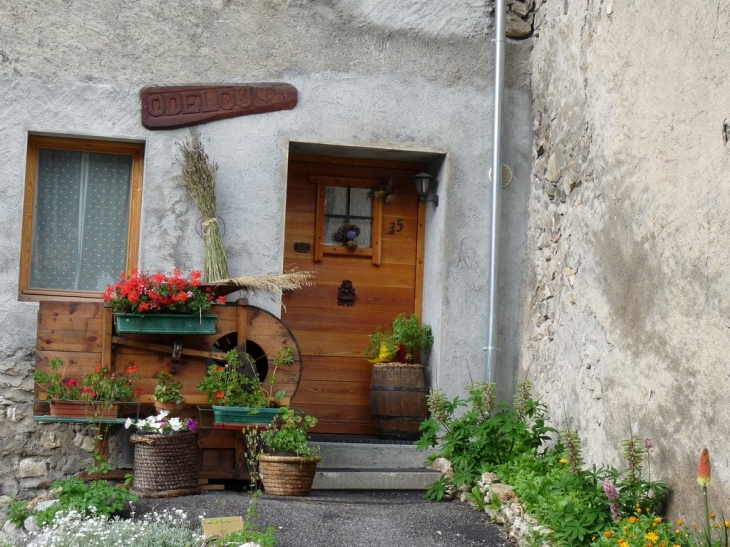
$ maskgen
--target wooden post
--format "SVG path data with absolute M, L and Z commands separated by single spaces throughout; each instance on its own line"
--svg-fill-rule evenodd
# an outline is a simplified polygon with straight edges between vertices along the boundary
M 103 307 L 102 312 L 102 332 L 103 334 L 101 360 L 102 366 L 107 367 L 111 372 L 112 368 L 112 348 L 113 326 L 113 316 L 111 308 Z

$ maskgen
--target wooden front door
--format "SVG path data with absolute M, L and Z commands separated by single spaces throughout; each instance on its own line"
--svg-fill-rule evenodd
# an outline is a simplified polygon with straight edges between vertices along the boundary
M 318 418 L 320 422 L 315 431 L 319 433 L 373 435 L 369 393 L 371 366 L 363 357 L 369 338 L 376 328 L 387 329 L 398 313 L 421 313 L 425 206 L 417 199 L 412 176 L 426 169 L 422 164 L 291 154 L 289 164 L 287 194 L 284 267 L 316 272 L 315 285 L 284 296 L 282 318 L 299 342 L 302 359 L 301 384 L 291 404 Z

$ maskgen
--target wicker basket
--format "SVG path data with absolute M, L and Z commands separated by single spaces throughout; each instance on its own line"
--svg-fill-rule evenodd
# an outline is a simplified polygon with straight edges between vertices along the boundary
M 264 487 L 264 491 L 268 494 L 279 496 L 306 496 L 310 493 L 316 470 L 316 465 L 323 458 L 316 456 L 307 458 L 295 456 L 277 456 L 262 454 L 259 458 L 259 471 Z
M 198 454 L 197 433 L 193 431 L 183 431 L 167 435 L 139 433 L 134 434 L 129 438 L 134 445 L 134 481 L 130 492 L 141 497 L 164 497 L 168 498 L 201 493 L 198 474 Z

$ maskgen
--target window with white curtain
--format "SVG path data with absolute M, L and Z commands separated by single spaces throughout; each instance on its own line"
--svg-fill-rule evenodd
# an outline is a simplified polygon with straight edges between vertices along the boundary
M 143 149 L 142 145 L 31 136 L 28 158 L 23 242 L 31 244 L 23 248 L 21 268 L 21 294 L 64 294 L 68 292 L 92 295 L 101 292 L 123 272 L 136 265 L 137 256 L 139 211 Z

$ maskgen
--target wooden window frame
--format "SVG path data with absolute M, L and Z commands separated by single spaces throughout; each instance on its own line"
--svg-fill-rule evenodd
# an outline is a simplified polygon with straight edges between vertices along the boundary
M 383 204 L 383 200 L 378 198 L 373 199 L 371 237 L 371 247 L 365 248 L 349 249 L 345 246 L 326 245 L 324 232 L 325 222 L 325 208 L 326 188 L 331 186 L 369 189 L 374 190 L 378 188 L 381 182 L 377 179 L 368 179 L 322 176 L 308 176 L 309 181 L 317 185 L 317 198 L 315 218 L 315 237 L 314 262 L 321 262 L 325 255 L 370 257 L 373 264 L 379 266 L 381 262 L 381 243 Z
M 101 299 L 101 292 L 30 288 L 30 282 L 34 216 L 35 212 L 35 199 L 37 186 L 38 154 L 40 149 L 46 149 L 127 155 L 132 157 L 129 211 L 126 257 L 125 267 L 127 272 L 138 266 L 141 216 L 142 186 L 145 147 L 143 143 L 137 143 L 58 137 L 51 137 L 30 135 L 28 142 L 22 224 L 18 299 L 22 301 L 61 300 L 78 300 Z

